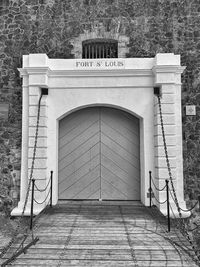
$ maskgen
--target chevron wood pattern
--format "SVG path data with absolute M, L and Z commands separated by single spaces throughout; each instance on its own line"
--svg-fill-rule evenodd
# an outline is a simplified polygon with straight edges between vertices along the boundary
M 111 108 L 103 107 L 95 107 L 93 108 L 88 108 L 75 112 L 61 120 L 59 131 L 59 161 L 58 165 L 59 171 L 59 199 L 92 199 L 115 200 L 140 200 L 140 167 L 139 148 L 140 144 L 139 137 L 139 121 L 138 119 L 123 111 Z

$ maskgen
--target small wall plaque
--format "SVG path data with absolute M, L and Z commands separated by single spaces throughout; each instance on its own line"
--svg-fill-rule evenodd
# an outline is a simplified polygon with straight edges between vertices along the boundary
M 196 106 L 194 105 L 187 105 L 186 108 L 186 115 L 189 116 L 195 116 L 196 114 Z

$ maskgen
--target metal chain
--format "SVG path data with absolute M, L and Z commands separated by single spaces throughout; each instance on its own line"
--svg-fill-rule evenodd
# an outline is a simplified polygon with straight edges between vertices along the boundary
M 49 180 L 47 184 L 44 189 L 39 189 L 37 185 L 35 183 L 34 185 L 37 191 L 38 190 L 39 192 L 43 192 L 46 191 L 46 190 L 49 185 L 51 181 L 51 178 L 49 178 Z
M 180 208 L 181 210 L 181 211 L 185 212 L 189 212 L 193 210 L 197 205 L 199 202 L 198 200 L 192 207 L 188 209 L 184 209 Z
M 33 176 L 33 170 L 35 161 L 36 151 L 38 135 L 39 122 L 40 114 L 40 106 L 42 95 L 41 93 L 39 100 L 38 107 L 37 119 L 36 128 L 35 139 L 33 155 L 31 167 L 31 171 L 29 179 L 28 187 L 26 193 L 26 195 L 22 212 L 21 216 L 15 231 L 14 230 L 13 236 L 9 242 L 3 249 L 0 255 L 0 258 L 2 258 L 10 248 L 14 242 L 16 238 L 19 233 L 20 226 L 24 215 L 28 200 L 31 185 L 31 181 Z
M 181 225 L 181 221 L 179 220 L 178 219 L 176 224 L 175 222 L 174 232 L 175 231 L 176 236 L 178 239 L 180 247 L 191 257 L 194 262 L 198 264 L 199 267 L 199 259 L 194 249 L 193 250 L 195 253 L 195 255 L 190 252 L 190 248 L 185 244 L 186 243 L 182 241 L 179 235 L 179 234 L 176 229 L 177 229 L 181 228 L 180 223 Z M 176 214 L 175 216 L 172 206 L 169 203 L 170 209 L 174 217 L 175 218 L 176 218 Z M 191 246 L 191 243 L 188 239 L 188 241 Z M 174 242 L 173 239 L 172 242 Z
M 169 233 L 164 226 L 162 220 L 161 222 L 160 216 L 157 216 L 157 212 L 154 212 L 154 209 L 150 208 L 148 208 L 145 206 L 147 213 L 149 213 L 152 218 L 156 219 L 156 226 L 157 224 L 156 230 L 150 230 L 148 229 L 146 230 L 154 233 L 158 235 L 163 237 L 164 238 L 174 247 L 178 254 L 180 258 L 182 264 L 183 264 L 182 257 L 183 256 L 184 258 L 184 260 L 188 261 L 188 260 L 184 254 L 183 254 L 182 249 L 185 253 L 186 252 L 183 248 L 183 247 L 178 244 L 177 242 L 172 239 L 171 238 Z M 158 225 L 162 231 L 160 232 L 162 233 L 158 232 L 157 231 Z M 178 238 L 179 240 L 179 236 L 177 236 Z M 173 228 L 176 229 L 176 227 Z
M 184 209 L 180 208 L 181 211 L 185 212 L 189 212 L 193 210 L 197 205 L 199 202 L 198 200 L 192 207 L 188 209 Z M 175 202 L 174 197 L 171 192 L 172 191 L 169 191 L 173 201 Z
M 169 176 L 171 185 L 173 191 L 175 202 L 176 205 L 179 213 L 179 216 L 181 219 L 182 215 L 183 214 L 181 214 L 179 205 L 175 190 L 172 178 L 171 166 L 170 165 L 168 153 L 166 142 L 164 126 L 162 114 L 161 100 L 159 94 L 158 96 L 158 100 L 159 108 L 160 118 L 162 134 L 164 146 L 166 160 L 168 171 Z
M 161 202 L 155 197 L 155 193 L 154 196 L 154 197 L 157 202 L 161 205 L 166 203 L 167 202 L 167 198 L 165 201 Z
M 172 189 L 174 197 L 174 199 L 179 215 L 180 219 L 183 219 L 182 218 L 181 210 L 180 208 L 177 197 L 173 182 L 171 168 L 169 160 L 168 152 L 166 142 L 164 126 L 162 113 L 161 100 L 160 95 L 158 95 L 158 101 L 160 118 L 162 134 L 164 147 L 166 160 L 170 182 Z M 200 257 L 198 254 L 197 250 L 194 245 L 193 242 L 190 237 L 185 225 L 183 221 L 181 220 L 182 222 L 180 229 L 183 235 L 186 236 L 186 237 L 190 243 L 194 251 L 197 258 L 198 262 L 200 262 Z
M 163 191 L 166 187 L 166 185 L 161 189 L 158 188 L 155 184 L 153 180 L 154 179 L 151 180 L 154 187 L 157 191 Z
M 37 120 L 36 127 L 35 140 L 33 154 L 32 162 L 31 166 L 31 170 L 29 179 L 32 180 L 33 178 L 33 172 L 35 163 L 36 153 L 37 146 L 38 136 L 39 126 L 40 114 L 40 110 L 42 95 L 41 93 L 39 100 L 38 107 Z
M 50 190 L 51 190 L 50 188 L 44 200 L 41 202 L 37 201 L 34 197 L 34 202 L 35 202 L 40 205 L 46 202 L 46 201 L 50 194 Z

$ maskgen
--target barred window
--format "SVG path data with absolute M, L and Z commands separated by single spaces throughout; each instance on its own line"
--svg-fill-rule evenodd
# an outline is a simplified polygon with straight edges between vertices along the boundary
M 117 58 L 118 56 L 118 43 L 116 40 L 110 39 L 93 39 L 91 40 L 87 40 L 82 42 L 82 58 Z

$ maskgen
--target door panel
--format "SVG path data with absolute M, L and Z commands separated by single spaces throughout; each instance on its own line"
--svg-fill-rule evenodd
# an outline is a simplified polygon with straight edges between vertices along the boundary
M 101 122 L 101 127 L 102 137 L 108 138 L 110 140 L 109 143 L 111 142 L 112 143 L 114 142 L 116 147 L 116 145 L 122 148 L 131 154 L 137 155 L 139 151 L 138 143 L 136 144 L 128 140 L 123 133 L 121 133 L 116 129 L 112 128 L 113 124 L 112 126 L 110 125 L 109 126 L 104 124 L 104 122 Z M 112 123 L 112 121 L 111 120 L 110 124 Z
M 90 196 L 96 193 L 97 197 L 95 198 L 99 200 L 100 190 L 99 163 L 97 166 L 91 169 L 87 172 L 79 172 L 80 178 L 78 175 L 70 176 L 70 181 L 67 179 L 62 183 L 60 185 L 59 195 L 60 199 L 90 199 Z
M 59 131 L 59 160 L 58 164 L 59 174 L 59 199 L 105 199 L 140 200 L 140 181 L 139 138 L 139 120 L 128 113 L 113 108 L 97 107 L 95 108 L 88 108 L 75 112 L 61 120 Z
M 140 188 L 139 183 L 140 179 L 139 156 L 139 121 L 133 117 L 122 111 L 115 109 L 103 109 L 102 107 L 101 114 L 101 161 L 101 177 L 104 179 L 101 179 L 101 185 L 102 191 L 101 193 L 102 199 L 125 199 L 127 200 L 140 199 Z
M 90 137 L 87 137 L 86 141 L 82 142 L 78 147 L 77 144 L 74 144 L 74 148 L 73 150 L 71 144 L 69 144 L 69 149 L 68 151 L 68 146 L 65 147 L 65 153 L 64 155 L 64 151 L 60 149 L 60 152 L 59 169 L 65 168 L 74 162 L 80 160 L 84 160 L 79 158 L 84 158 L 84 155 L 91 154 L 93 154 L 91 156 L 96 153 L 97 147 L 99 147 L 99 132 L 94 135 Z M 76 142 L 79 143 L 79 140 Z
M 137 191 L 136 189 L 135 191 L 136 185 L 138 189 L 138 184 L 132 185 L 129 181 L 125 179 L 123 179 L 114 173 L 110 170 L 109 170 L 102 165 L 101 170 L 101 177 L 102 177 L 101 181 L 102 195 L 102 199 L 109 199 L 128 200 L 139 199 L 139 195 Z M 109 191 L 109 195 L 107 195 L 108 189 Z M 116 195 L 117 192 L 117 197 Z
M 80 127 L 79 134 L 74 134 L 72 139 L 69 135 L 64 136 L 61 140 L 60 154 L 61 158 L 64 157 L 65 157 L 71 153 L 73 153 L 77 149 L 79 150 L 81 146 L 83 146 L 86 142 L 90 141 L 96 134 L 99 138 L 99 121 L 88 126 L 88 128 L 83 130 L 82 128 L 82 124 L 79 128 L 78 126 L 79 129 Z M 65 141 L 64 139 L 65 137 Z M 71 133 L 70 134 L 71 136 Z
M 100 163 L 99 122 L 99 109 L 95 108 L 91 111 L 90 109 L 86 109 L 73 113 L 61 120 L 59 135 L 59 160 L 58 164 L 59 174 L 59 199 L 100 199 Z

